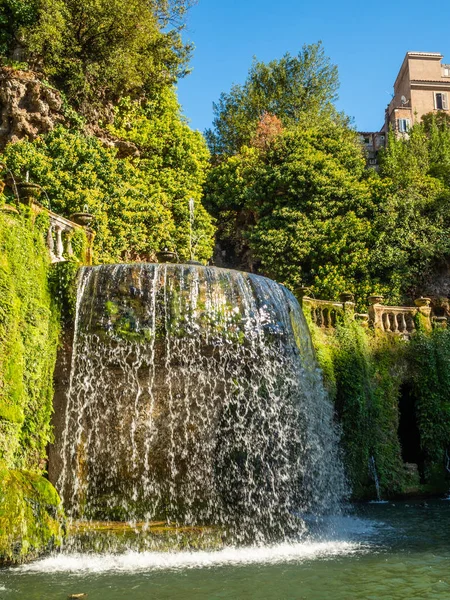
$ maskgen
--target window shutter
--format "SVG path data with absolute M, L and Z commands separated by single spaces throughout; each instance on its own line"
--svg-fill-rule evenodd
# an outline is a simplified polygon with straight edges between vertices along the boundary
M 442 96 L 442 107 L 444 110 L 448 110 L 448 106 L 447 93 L 443 93 Z

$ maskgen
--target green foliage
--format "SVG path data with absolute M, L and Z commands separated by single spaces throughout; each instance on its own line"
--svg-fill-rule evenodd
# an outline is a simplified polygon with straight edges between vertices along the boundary
M 39 9 L 39 4 L 38 0 L 0 0 L 0 56 L 12 55 L 20 37 L 20 33 L 22 29 L 33 26 L 38 17 Z
M 18 563 L 39 556 L 42 552 L 52 550 L 61 543 L 63 514 L 59 498 L 53 486 L 43 477 L 23 471 L 8 470 L 0 466 L 0 566 Z
M 97 262 L 125 262 L 133 260 L 147 260 L 154 257 L 154 252 L 166 248 L 176 250 L 181 260 L 189 259 L 189 198 L 195 199 L 195 219 L 193 225 L 193 239 L 196 258 L 206 260 L 211 256 L 214 230 L 209 216 L 201 205 L 201 188 L 207 166 L 208 154 L 200 134 L 191 131 L 179 114 L 179 109 L 173 90 L 165 90 L 150 104 L 141 105 L 124 99 L 118 107 L 115 123 L 110 130 L 142 148 L 141 157 L 137 159 L 117 159 L 117 149 L 105 148 L 98 139 L 60 127 L 33 142 L 26 141 L 7 146 L 2 157 L 12 172 L 18 175 L 29 171 L 32 180 L 42 185 L 50 198 L 52 210 L 70 218 L 71 213 L 83 211 L 86 206 L 95 217 L 92 227 L 96 231 L 94 255 Z
M 53 266 L 49 274 L 49 285 L 53 301 L 57 307 L 59 312 L 62 324 L 63 325 L 73 322 L 75 316 L 77 287 L 77 274 L 81 264 L 75 260 L 66 260 L 68 261 L 58 263 Z
M 0 213 L 0 459 L 4 460 L 7 466 L 40 472 L 45 464 L 46 446 L 51 438 L 50 418 L 52 411 L 52 378 L 55 361 L 59 328 L 58 313 L 51 299 L 48 286 L 49 259 L 39 221 L 34 227 L 26 217 L 8 216 Z
M 447 262 L 450 251 L 450 244 L 447 232 L 450 225 L 450 129 L 444 120 L 437 115 L 424 116 L 424 123 L 412 127 L 408 138 L 398 138 L 392 132 L 389 136 L 386 151 L 380 154 L 380 179 L 376 193 L 380 195 L 379 212 L 375 226 L 376 242 L 372 252 L 371 270 L 377 278 L 389 282 L 391 296 L 398 299 L 402 296 L 416 296 L 425 293 L 436 271 Z
M 324 333 L 314 325 L 310 325 L 319 363 L 323 371 L 325 384 L 335 402 L 337 416 L 342 428 L 342 443 L 345 461 L 354 499 L 375 498 L 374 480 L 369 465 L 369 460 L 374 457 L 382 495 L 388 497 L 402 492 L 406 476 L 402 461 L 400 444 L 397 434 L 399 420 L 398 400 L 405 371 L 403 355 L 405 343 L 393 337 L 377 336 L 349 318 L 344 318 L 332 332 Z
M 443 472 L 446 458 L 446 453 L 450 447 L 450 330 L 435 329 L 431 335 L 421 332 L 414 336 L 408 349 L 408 358 L 411 365 L 411 377 L 416 404 L 416 412 L 420 435 L 421 448 L 424 454 L 425 475 L 429 478 L 431 474 L 437 470 Z
M 222 264 L 271 276 L 293 289 L 300 283 L 310 286 L 315 296 L 332 300 L 346 288 L 355 293 L 358 306 L 362 308 L 369 293 L 376 288 L 391 305 L 411 302 L 412 298 L 432 293 L 434 278 L 443 266 L 448 268 L 450 253 L 450 120 L 443 113 L 426 115 L 422 124 L 414 126 L 406 137 L 389 134 L 386 151 L 380 153 L 380 174 L 366 170 L 361 145 L 343 116 L 336 113 L 331 104 L 337 88 L 337 74 L 319 44 L 305 47 L 297 58 L 287 55 L 281 60 L 267 64 L 255 62 L 244 85 L 235 85 L 228 94 L 223 94 L 215 108 L 214 130 L 206 133 L 214 163 L 206 184 L 207 206 L 219 222 L 218 243 L 225 255 Z
M 332 111 L 331 102 L 335 99 L 338 86 L 337 67 L 331 64 L 329 59 L 325 54 L 321 43 L 305 45 L 296 57 L 287 53 L 279 60 L 274 60 L 266 64 L 255 59 L 244 85 L 234 84 L 229 93 L 222 93 L 218 103 L 214 105 L 214 128 L 205 133 L 212 155 L 233 154 L 238 153 L 243 145 L 248 145 L 256 130 L 258 122 L 264 113 L 275 115 L 286 125 L 296 124 L 306 113 L 311 120 L 312 115 L 325 110 Z
M 354 132 L 328 118 L 323 118 L 319 123 L 309 126 L 305 124 L 286 130 L 273 140 L 265 151 L 244 147 L 240 153 L 225 160 L 210 171 L 206 187 L 206 204 L 219 220 L 219 241 L 228 252 L 227 260 L 235 266 L 255 269 L 283 283 L 292 289 L 300 283 L 310 286 L 316 297 L 333 298 L 345 289 L 351 289 L 363 303 L 372 285 L 368 269 L 369 255 L 368 248 L 372 235 L 373 203 L 368 183 L 363 180 L 364 160 Z
M 186 64 L 192 47 L 181 40 L 182 16 L 190 4 L 189 0 L 151 0 L 147 2 L 135 0 L 0 0 L 0 21 L 2 33 L 0 37 L 0 52 L 7 59 L 13 59 L 18 50 L 34 69 L 39 69 L 58 87 L 65 91 L 69 100 L 86 114 L 94 118 L 98 110 L 104 113 L 104 103 L 116 100 L 126 94 L 142 97 L 173 83 L 179 77 L 186 73 Z
M 180 108 L 173 90 L 166 89 L 151 101 L 141 104 L 125 99 L 120 102 L 116 110 L 114 123 L 109 127 L 110 132 L 126 141 L 134 143 L 140 149 L 140 158 L 136 165 L 147 193 L 153 193 L 166 210 L 170 211 L 173 225 L 165 230 L 170 233 L 170 238 L 161 239 L 157 249 L 175 249 L 182 260 L 190 259 L 190 222 L 189 199 L 194 200 L 194 210 L 192 228 L 192 254 L 198 260 L 208 260 L 212 254 L 214 230 L 211 218 L 202 205 L 203 185 L 206 177 L 209 155 L 203 138 L 199 132 L 190 129 L 185 119 L 180 116 Z
M 450 432 L 450 331 L 439 329 L 416 332 L 409 341 L 363 328 L 356 321 L 346 318 L 339 322 L 334 330 L 325 331 L 309 323 L 319 363 L 324 375 L 324 382 L 335 404 L 337 417 L 342 429 L 342 443 L 346 466 L 355 499 L 374 498 L 375 492 L 373 476 L 369 468 L 369 460 L 373 455 L 383 498 L 405 493 L 412 491 L 438 492 L 448 490 L 448 474 L 445 467 L 449 460 Z M 411 481 L 411 476 L 403 464 L 399 435 L 399 401 L 405 385 L 411 390 L 408 400 L 413 405 L 420 438 L 421 460 L 418 464 L 422 481 Z

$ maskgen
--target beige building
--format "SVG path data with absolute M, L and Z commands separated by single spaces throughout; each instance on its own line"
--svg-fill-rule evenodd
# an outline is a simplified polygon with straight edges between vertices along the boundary
M 386 143 L 386 135 L 384 131 L 378 132 L 359 132 L 360 141 L 363 146 L 365 150 L 366 156 L 367 161 L 366 166 L 373 169 L 377 170 L 378 166 L 378 161 L 377 156 L 380 149 L 385 147 Z
M 407 52 L 394 85 L 394 95 L 386 110 L 385 123 L 382 131 L 386 132 L 392 129 L 400 133 L 406 133 L 413 124 L 420 121 L 423 115 L 431 112 L 448 111 L 450 99 L 450 65 L 441 63 L 443 57 L 440 53 L 422 52 Z

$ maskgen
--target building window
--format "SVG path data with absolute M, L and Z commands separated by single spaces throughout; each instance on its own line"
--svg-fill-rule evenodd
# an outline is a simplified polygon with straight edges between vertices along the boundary
M 410 120 L 406 118 L 402 118 L 404 119 L 397 119 L 397 127 L 399 132 L 404 133 L 408 132 L 410 128 Z
M 447 94 L 445 93 L 435 93 L 435 109 L 440 110 L 447 110 L 448 108 Z
M 447 66 L 443 68 L 443 77 L 450 77 L 450 66 Z

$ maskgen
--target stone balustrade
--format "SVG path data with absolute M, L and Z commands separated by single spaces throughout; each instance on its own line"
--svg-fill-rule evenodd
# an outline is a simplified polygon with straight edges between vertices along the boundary
M 432 309 L 430 305 L 431 301 L 429 298 L 420 298 L 415 301 L 415 306 L 387 306 L 383 304 L 383 297 L 374 295 L 369 297 L 369 306 L 368 313 L 356 313 L 354 303 L 351 294 L 341 294 L 339 302 L 315 299 L 303 293 L 306 288 L 300 288 L 298 292 L 304 312 L 310 312 L 313 323 L 322 329 L 333 329 L 338 321 L 346 312 L 353 318 L 357 320 L 364 326 L 370 326 L 378 330 L 388 333 L 402 336 L 408 338 L 417 328 L 417 317 L 420 316 L 422 325 L 426 330 L 435 327 L 446 327 L 448 320 L 444 317 L 431 316 Z
M 387 332 L 410 335 L 416 328 L 414 318 L 418 312 L 418 309 L 414 307 L 406 307 L 386 306 L 379 305 L 369 307 L 369 321 L 373 327 L 381 330 Z
M 302 300 L 302 305 L 304 310 L 309 310 L 311 315 L 312 321 L 319 327 L 327 329 L 335 327 L 339 315 L 343 315 L 346 310 L 354 311 L 354 302 L 338 302 L 322 300 L 317 300 L 307 296 L 304 296 Z
M 55 213 L 36 202 L 32 202 L 30 207 L 35 215 L 44 212 L 49 216 L 50 222 L 50 226 L 47 233 L 46 241 L 52 263 L 64 262 L 74 256 L 71 240 L 76 230 L 84 230 L 87 236 L 88 242 L 88 246 L 84 262 L 88 265 L 92 265 L 92 246 L 95 233 L 89 229 Z
M 378 296 L 371 296 L 369 299 L 369 322 L 374 328 L 382 331 L 404 336 L 408 337 L 417 329 L 416 320 L 418 315 L 422 315 L 422 324 L 427 329 L 432 329 L 430 298 L 420 298 L 415 301 L 415 306 L 408 306 L 404 307 L 398 306 L 386 306 L 382 304 L 382 297 Z

